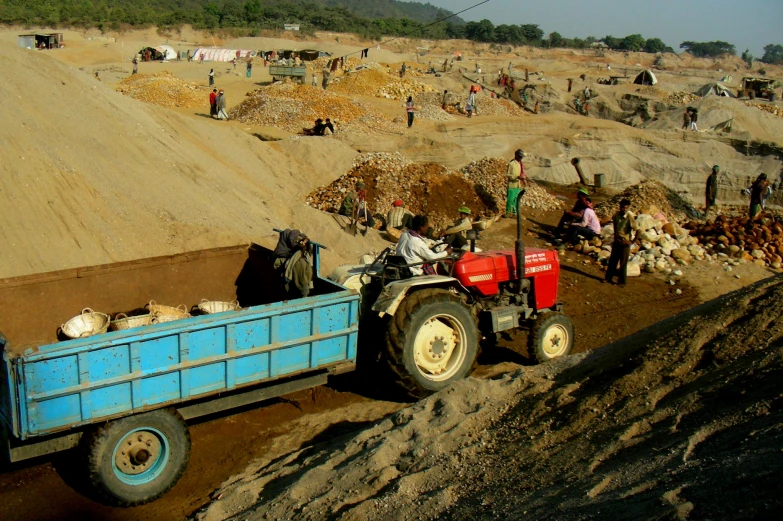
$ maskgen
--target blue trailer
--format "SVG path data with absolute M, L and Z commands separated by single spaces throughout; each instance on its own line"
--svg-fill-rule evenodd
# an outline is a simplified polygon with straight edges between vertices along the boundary
M 82 445 L 90 481 L 98 496 L 111 505 L 132 506 L 152 501 L 172 487 L 186 469 L 190 447 L 187 420 L 326 383 L 328 376 L 354 370 L 357 351 L 360 294 L 319 276 L 319 245 L 314 244 L 314 289 L 309 297 L 289 300 L 272 265 L 272 252 L 257 245 L 216 249 L 171 256 L 0 280 L 2 365 L 0 371 L 0 452 L 11 463 Z M 242 309 L 92 336 L 84 339 L 58 341 L 55 328 L 86 306 L 109 313 L 128 312 L 150 301 L 175 304 L 200 302 L 202 298 L 239 301 Z

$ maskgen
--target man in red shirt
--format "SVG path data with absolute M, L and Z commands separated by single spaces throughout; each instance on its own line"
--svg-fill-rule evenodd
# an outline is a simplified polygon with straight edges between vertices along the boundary
M 214 118 L 217 114 L 216 102 L 217 94 L 217 89 L 213 89 L 213 90 L 210 94 L 209 98 L 210 102 L 210 117 Z

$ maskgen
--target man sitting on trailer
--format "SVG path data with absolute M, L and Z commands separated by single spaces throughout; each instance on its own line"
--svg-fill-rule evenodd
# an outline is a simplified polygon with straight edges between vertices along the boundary
M 313 286 L 313 269 L 312 248 L 308 237 L 297 230 L 287 229 L 280 233 L 280 237 L 274 252 L 275 257 L 274 268 L 283 270 L 282 276 L 286 292 L 291 293 L 295 291 L 291 288 L 292 283 L 301 297 L 307 297 Z

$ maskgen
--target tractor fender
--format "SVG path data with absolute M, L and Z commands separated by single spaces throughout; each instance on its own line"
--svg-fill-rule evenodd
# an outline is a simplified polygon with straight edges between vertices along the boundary
M 372 310 L 378 313 L 382 317 L 387 315 L 392 316 L 395 314 L 399 306 L 412 288 L 429 287 L 440 287 L 444 288 L 455 287 L 467 294 L 467 290 L 456 278 L 439 275 L 430 275 L 428 276 L 419 276 L 408 279 L 392 282 L 385 286 L 381 293 L 373 305 Z

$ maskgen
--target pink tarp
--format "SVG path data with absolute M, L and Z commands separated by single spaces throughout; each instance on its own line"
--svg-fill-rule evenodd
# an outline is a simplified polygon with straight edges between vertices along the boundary
M 231 49 L 211 48 L 201 48 L 195 50 L 193 54 L 193 61 L 200 61 L 202 54 L 205 61 L 231 62 L 234 58 L 243 59 L 250 57 L 255 57 L 256 51 Z

